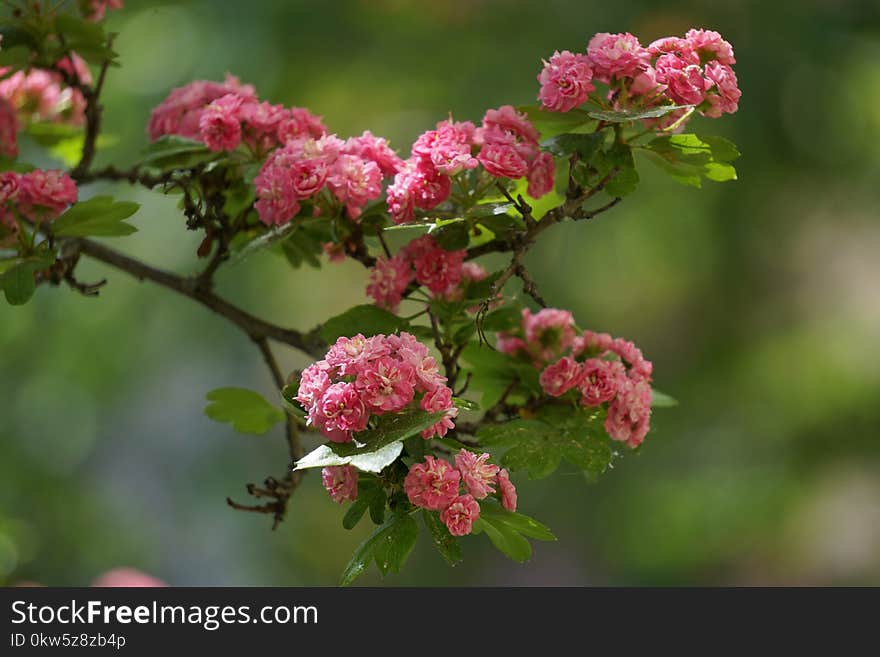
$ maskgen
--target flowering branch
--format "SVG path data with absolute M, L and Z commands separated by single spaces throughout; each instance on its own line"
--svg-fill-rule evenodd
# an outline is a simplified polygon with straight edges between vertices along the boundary
M 147 128 L 152 142 L 137 165 L 92 170 L 102 123 L 101 93 L 115 53 L 99 22 L 107 9 L 120 8 L 121 0 L 90 0 L 72 17 L 61 6 L 43 14 L 38 3 L 21 6 L 8 48 L 24 47 L 24 63 L 0 74 L 0 251 L 0 288 L 11 305 L 25 304 L 40 283 L 66 284 L 84 296 L 95 296 L 106 281 L 82 283 L 75 276 L 82 255 L 190 299 L 238 327 L 258 349 L 281 397 L 274 403 L 245 388 L 222 388 L 208 393 L 207 415 L 244 433 L 263 433 L 283 422 L 288 462 L 284 476 L 245 486 L 255 504 L 226 501 L 234 509 L 271 515 L 277 527 L 305 470 L 321 467 L 321 480 L 334 502 L 351 502 L 342 524 L 350 530 L 368 512 L 377 527 L 342 574 L 346 585 L 374 561 L 382 573 L 398 570 L 417 539 L 419 515 L 442 556 L 452 565 L 461 559 L 457 538 L 481 532 L 512 560 L 528 560 L 531 540 L 555 540 L 549 529 L 520 512 L 511 473 L 542 479 L 566 463 L 592 480 L 645 441 L 654 409 L 671 401 L 653 389 L 653 367 L 633 342 L 578 327 L 571 312 L 549 307 L 524 260 L 543 232 L 564 221 L 587 221 L 613 209 L 640 181 L 633 154 L 640 153 L 678 181 L 692 186 L 735 179 L 736 147 L 722 138 L 682 132 L 698 115 L 713 118 L 736 111 L 739 98 L 732 47 L 715 31 L 697 30 L 642 46 L 632 34 L 596 34 L 584 53 L 554 52 L 538 75 L 540 107 L 488 109 L 479 125 L 450 117 L 416 138 L 406 159 L 370 131 L 342 140 L 305 108 L 272 105 L 231 75 L 222 82 L 196 81 L 173 91 L 153 111 Z M 295 267 L 352 258 L 370 271 L 366 292 L 374 304 L 353 307 L 307 332 L 282 327 L 236 306 L 213 291 L 215 274 L 230 260 L 270 249 Z M 101 195 L 80 201 L 78 186 L 101 180 L 125 182 L 165 192 L 180 191 L 184 228 L 203 234 L 196 255 L 205 262 L 194 276 L 181 276 L 150 265 L 92 239 L 122 237 L 137 229 L 126 221 L 138 205 Z M 82 138 L 81 152 L 69 171 L 34 169 L 16 162 L 18 132 L 40 135 L 40 123 L 67 126 Z M 286 377 L 273 352 L 273 342 L 290 346 L 316 359 L 308 368 Z M 476 261 L 490 252 L 508 254 L 507 264 L 492 273 Z M 305 455 L 301 435 L 317 434 L 326 442 Z M 522 283 L 522 297 L 505 296 L 504 289 L 514 277 Z M 93 84 L 89 63 L 99 70 Z

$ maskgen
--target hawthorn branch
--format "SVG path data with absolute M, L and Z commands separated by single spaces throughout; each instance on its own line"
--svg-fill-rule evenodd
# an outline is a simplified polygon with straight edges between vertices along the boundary
M 292 329 L 284 328 L 261 319 L 249 313 L 220 297 L 212 291 L 198 284 L 198 279 L 186 277 L 155 268 L 120 252 L 88 239 L 78 238 L 70 241 L 75 252 L 83 254 L 127 273 L 141 281 L 148 280 L 193 300 L 226 319 L 238 327 L 254 341 L 269 339 L 288 345 L 316 358 L 321 356 L 322 343 L 314 332 L 305 333 Z

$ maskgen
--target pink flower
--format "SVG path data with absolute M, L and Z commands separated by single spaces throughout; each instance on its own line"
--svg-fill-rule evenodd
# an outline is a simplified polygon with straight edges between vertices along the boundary
M 266 102 L 244 102 L 239 111 L 239 117 L 243 125 L 242 133 L 244 142 L 254 151 L 258 153 L 263 153 L 281 144 L 278 138 L 278 129 L 281 123 L 287 116 L 287 111 L 283 106 Z
M 440 510 L 449 506 L 458 496 L 460 473 L 451 466 L 447 461 L 426 455 L 424 464 L 413 464 L 404 480 L 404 489 L 410 502 L 416 506 L 432 510 Z
M 518 179 L 526 175 L 530 169 L 527 161 L 514 146 L 493 143 L 484 145 L 479 154 L 478 159 L 485 169 L 494 176 Z
M 19 180 L 18 207 L 19 212 L 33 221 L 50 221 L 58 216 L 71 204 L 75 203 L 77 199 L 77 187 L 73 180 L 65 173 L 59 170 L 34 170 L 21 176 Z
M 182 87 L 172 90 L 166 99 L 152 111 L 148 128 L 152 141 L 164 135 L 174 134 L 193 139 L 200 139 L 200 120 L 202 112 L 211 102 L 228 94 L 235 94 L 247 101 L 256 102 L 256 96 L 253 87 L 249 85 L 242 85 L 235 76 L 228 75 L 223 83 L 200 80 L 192 82 Z
M 414 277 L 410 263 L 401 253 L 390 259 L 384 258 L 378 258 L 375 265 L 370 272 L 370 282 L 366 290 L 367 294 L 373 299 L 376 305 L 392 312 L 396 312 L 405 291 Z
M 358 374 L 355 384 L 360 392 L 362 401 L 377 411 L 395 412 L 404 408 L 414 399 L 415 375 L 412 367 L 407 363 L 388 356 L 383 356 L 364 365 Z
M 127 568 L 126 567 L 113 569 L 102 574 L 92 582 L 91 586 L 98 588 L 144 588 L 167 587 L 166 583 L 156 578 L 132 568 Z
M 547 366 L 540 375 L 540 385 L 545 393 L 554 397 L 559 397 L 578 385 L 582 376 L 582 372 L 581 365 L 571 358 L 566 356 L 562 358 L 555 363 Z
M 497 334 L 496 349 L 501 352 L 511 355 L 515 355 L 526 352 L 527 348 L 526 342 L 519 337 L 508 335 L 504 333 Z
M 357 219 L 360 215 L 364 206 L 371 200 L 378 198 L 382 192 L 382 173 L 377 163 L 371 160 L 367 160 L 355 155 L 342 154 L 337 159 L 328 178 L 328 186 L 335 196 L 345 205 L 350 218 Z
M 461 449 L 455 456 L 455 465 L 462 475 L 462 481 L 472 496 L 477 499 L 483 499 L 495 491 L 494 484 L 499 471 L 499 466 L 487 462 L 490 457 L 489 453 L 484 453 L 479 456 L 465 449 Z
M 684 60 L 686 64 L 700 65 L 699 55 L 695 52 L 690 41 L 686 39 L 678 37 L 665 37 L 656 40 L 650 44 L 647 49 L 651 57 L 659 57 L 666 54 L 673 54 Z
M 12 159 L 18 156 L 17 134 L 19 127 L 18 117 L 14 107 L 4 98 L 0 97 L 0 157 Z
M 499 489 L 502 506 L 507 510 L 511 512 L 515 512 L 517 507 L 517 494 L 515 486 L 510 481 L 507 469 L 501 469 L 497 476 L 497 481 Z
M 84 19 L 94 22 L 104 20 L 106 10 L 117 10 L 123 8 L 123 0 L 80 0 L 80 6 Z
M 480 515 L 480 510 L 479 506 L 472 495 L 462 495 L 456 497 L 449 505 L 441 511 L 440 518 L 446 525 L 450 533 L 454 536 L 463 536 L 471 533 L 473 523 Z
M 328 365 L 338 369 L 339 376 L 356 376 L 369 361 L 391 354 L 392 349 L 384 335 L 378 335 L 367 338 L 362 334 L 357 334 L 350 338 L 343 336 L 339 337 L 336 342 L 328 351 L 325 358 Z
M 412 147 L 413 156 L 427 163 L 439 173 L 452 176 L 463 170 L 475 168 L 478 163 L 471 153 L 474 142 L 475 127 L 471 122 L 454 122 L 450 119 L 437 124 L 437 129 L 421 134 Z
M 233 151 L 241 142 L 241 127 L 239 113 L 243 101 L 242 97 L 235 94 L 227 94 L 209 104 L 201 114 L 199 121 L 200 137 L 211 151 Z
M 289 172 L 280 167 L 272 166 L 271 158 L 263 166 L 260 172 L 254 180 L 257 199 L 255 206 L 261 221 L 267 225 L 282 225 L 287 223 L 300 211 L 300 206 L 297 200 L 297 194 Z
M 570 311 L 551 308 L 544 308 L 534 315 L 527 307 L 523 312 L 523 326 L 526 341 L 543 359 L 549 359 L 550 355 L 561 351 L 571 346 L 574 341 L 574 320 Z
M 282 144 L 292 140 L 307 137 L 318 139 L 328 133 L 320 118 L 312 113 L 308 109 L 297 107 L 287 109 L 284 117 L 280 120 L 277 129 L 277 137 Z
M 471 262 L 465 262 L 462 266 L 462 278 L 471 281 L 481 281 L 488 277 L 488 272 L 482 266 L 477 263 Z
M 702 70 L 698 64 L 689 64 L 681 58 L 673 54 L 665 54 L 658 58 L 655 65 L 657 77 L 657 81 L 667 86 L 666 95 L 675 103 L 681 105 L 696 105 L 702 102 L 705 96 L 706 82 L 702 74 Z
M 373 161 L 378 165 L 384 176 L 389 177 L 394 175 L 403 168 L 404 162 L 388 144 L 387 139 L 376 137 L 369 131 L 365 131 L 360 137 L 354 137 L 347 140 L 344 152 L 351 155 L 355 155 L 363 159 Z
M 607 417 L 605 423 L 605 428 L 611 438 L 623 442 L 633 448 L 642 443 L 650 427 L 651 405 L 651 389 L 649 384 L 643 380 L 635 381 L 625 380 L 613 401 L 609 404 Z
M 585 55 L 574 54 L 569 51 L 556 51 L 549 61 L 544 61 L 544 68 L 538 77 L 541 87 L 538 97 L 544 109 L 559 112 L 567 112 L 585 102 L 588 96 L 595 88 L 591 83 L 592 71 L 589 64 L 589 60 Z
M 418 241 L 414 241 L 418 246 L 427 245 L 419 257 L 413 257 L 416 281 L 420 284 L 425 286 L 435 294 L 443 294 L 460 283 L 462 278 L 462 268 L 466 254 L 466 250 L 447 251 L 441 247 L 429 236 L 425 236 Z
M 598 406 L 613 399 L 617 393 L 620 386 L 626 384 L 626 376 L 625 369 L 619 361 L 612 361 L 595 358 L 586 360 L 583 364 L 583 375 L 579 385 L 581 393 L 581 403 L 585 406 Z
M 411 222 L 414 217 L 414 208 L 429 210 L 437 206 L 449 197 L 451 186 L 449 176 L 441 175 L 431 164 L 419 159 L 410 159 L 405 164 L 402 170 L 396 174 L 393 183 L 388 187 L 386 196 L 389 210 L 393 221 L 398 224 Z
M 354 384 L 342 382 L 330 385 L 316 404 L 313 423 L 320 427 L 322 433 L 332 441 L 337 442 L 347 442 L 351 440 L 351 432 L 357 432 L 365 429 L 369 420 L 370 414 Z
M 555 184 L 555 167 L 553 158 L 551 154 L 546 152 L 542 152 L 532 161 L 528 173 L 528 186 L 527 191 L 528 195 L 534 198 L 539 198 L 552 191 Z
M 422 409 L 431 413 L 445 411 L 444 416 L 435 424 L 421 432 L 421 436 L 426 440 L 434 436 L 443 438 L 450 429 L 454 428 L 453 420 L 458 414 L 458 409 L 454 405 L 452 399 L 452 390 L 444 385 L 440 385 L 431 390 L 426 392 L 420 403 Z
M 642 378 L 650 380 L 653 367 L 651 362 L 645 359 L 641 350 L 637 348 L 633 342 L 620 338 L 615 338 L 609 349 L 614 352 L 630 365 L 630 375 L 636 378 Z
M 477 142 L 488 143 L 504 140 L 505 135 L 515 138 L 517 141 L 528 142 L 537 144 L 540 138 L 540 134 L 529 121 L 526 114 L 519 112 L 511 105 L 505 105 L 495 109 L 490 109 L 485 113 L 481 129 L 477 133 Z
M 13 171 L 0 172 L 0 204 L 16 200 L 20 187 L 20 181 L 21 175 Z
M 323 485 L 333 500 L 338 503 L 342 503 L 346 501 L 356 501 L 358 494 L 358 477 L 357 470 L 352 466 L 347 465 L 343 466 L 332 466 L 323 468 L 321 473 Z
M 728 65 L 712 62 L 705 66 L 705 77 L 713 86 L 713 90 L 718 93 L 707 93 L 706 98 L 710 105 L 709 109 L 705 110 L 703 114 L 712 118 L 717 118 L 726 113 L 733 113 L 737 111 L 741 94 L 735 72 Z
M 322 396 L 331 383 L 330 377 L 328 373 L 330 367 L 323 359 L 305 369 L 302 373 L 296 399 L 307 409 L 313 406 Z
M 657 99 L 666 89 L 666 85 L 662 84 L 658 82 L 656 69 L 651 66 L 645 66 L 633 79 L 629 89 L 631 95 L 636 96 L 645 96 L 649 102 Z
M 711 30 L 695 29 L 691 29 L 686 33 L 685 38 L 691 47 L 700 57 L 702 61 L 706 61 L 717 60 L 720 64 L 727 65 L 732 65 L 736 63 L 732 46 L 729 42 L 725 41 L 719 33 Z
M 575 338 L 573 345 L 573 355 L 578 356 L 586 352 L 594 352 L 600 354 L 612 349 L 614 344 L 614 339 L 609 333 L 597 333 L 589 330 L 585 330 L 582 335 Z
M 311 197 L 318 193 L 323 187 L 328 178 L 328 167 L 325 159 L 320 157 L 303 159 L 287 164 L 289 168 L 287 174 L 289 176 L 291 189 L 297 200 L 303 200 Z M 285 165 L 283 164 L 279 162 L 280 167 Z
M 589 42 L 587 52 L 589 60 L 592 65 L 594 77 L 607 84 L 614 78 L 633 77 L 643 64 L 647 61 L 648 53 L 641 45 L 636 37 L 629 33 L 612 34 L 608 33 L 597 33 Z

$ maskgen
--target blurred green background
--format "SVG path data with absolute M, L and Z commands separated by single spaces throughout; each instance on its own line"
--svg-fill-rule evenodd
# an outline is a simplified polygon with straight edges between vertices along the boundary
M 601 2 L 590 0 L 370 0 L 326 2 L 126 2 L 126 9 L 110 16 L 124 68 L 111 71 L 106 87 L 106 131 L 120 138 L 99 160 L 132 163 L 143 146 L 148 113 L 174 85 L 234 72 L 273 102 L 308 106 L 342 137 L 370 129 L 406 154 L 413 137 L 450 113 L 477 121 L 487 107 L 534 102 L 540 60 L 558 49 L 581 50 L 596 31 L 632 31 L 645 42 L 695 26 L 717 29 L 734 44 L 743 97 L 738 114 L 715 121 L 695 119 L 694 128 L 726 135 L 740 146 L 739 181 L 698 190 L 677 185 L 643 162 L 641 190 L 595 223 L 557 226 L 530 254 L 528 264 L 551 305 L 573 309 L 580 324 L 633 339 L 655 363 L 656 385 L 681 400 L 678 409 L 658 411 L 644 450 L 590 486 L 574 473 L 535 483 L 518 477 L 521 509 L 552 526 L 560 542 L 536 544 L 533 560 L 523 567 L 508 561 L 480 537 L 464 541 L 465 563 L 451 570 L 422 538 L 403 574 L 385 580 L 398 585 L 783 584 L 880 584 L 880 192 L 880 5 L 874 1 Z M 205 391 L 224 385 L 244 385 L 271 394 L 271 382 L 253 345 L 234 329 L 191 302 L 92 263 L 83 263 L 82 279 L 110 277 L 99 299 L 86 299 L 64 288 L 43 287 L 29 306 L 0 310 L 0 583 L 33 580 L 56 585 L 84 585 L 110 566 L 134 566 L 176 585 L 332 585 L 370 523 L 348 533 L 340 527 L 344 508 L 331 502 L 312 475 L 295 494 L 286 522 L 273 534 L 268 518 L 228 510 L 226 495 L 245 501 L 244 484 L 284 470 L 282 436 L 242 437 L 202 416 Z M 251 310 L 303 329 L 364 300 L 365 272 L 356 262 L 297 271 L 267 253 L 220 272 L 220 290 Z M 123 186 L 108 190 L 145 204 L 135 221 L 141 231 L 112 245 L 184 274 L 195 270 L 197 237 L 186 233 L 172 199 Z M 284 352 L 286 369 L 305 364 L 294 352 Z M 374 569 L 360 582 L 380 582 Z

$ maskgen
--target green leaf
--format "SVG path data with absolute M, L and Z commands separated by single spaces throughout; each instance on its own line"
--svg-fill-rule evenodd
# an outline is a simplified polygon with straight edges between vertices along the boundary
M 545 415 L 545 419 L 518 419 L 508 422 L 481 427 L 476 436 L 482 445 L 510 448 L 501 456 L 501 463 L 513 471 L 527 471 L 531 479 L 538 479 L 548 476 L 557 469 L 562 458 L 580 469 L 597 475 L 603 473 L 611 462 L 614 454 L 604 433 L 602 414 L 587 414 L 576 408 L 561 410 L 559 416 Z
M 461 548 L 456 538 L 450 534 L 446 526 L 440 519 L 438 513 L 422 509 L 421 513 L 424 523 L 428 529 L 432 539 L 433 544 L 439 553 L 450 566 L 455 566 L 463 560 Z
M 409 325 L 407 321 L 387 311 L 370 304 L 362 304 L 354 307 L 326 321 L 321 328 L 319 332 L 320 337 L 328 343 L 332 344 L 341 336 L 351 337 L 359 333 L 368 337 L 379 334 L 389 334 L 408 329 Z
M 527 561 L 531 556 L 532 550 L 528 541 L 517 531 L 505 523 L 489 517 L 484 517 L 482 515 L 473 522 L 474 533 L 484 532 L 495 547 L 511 559 L 520 563 Z
M 369 508 L 371 520 L 378 525 L 383 523 L 384 521 L 387 498 L 386 494 L 383 488 L 377 487 L 371 496 L 369 502 Z
M 596 110 L 588 112 L 589 116 L 595 119 L 611 123 L 621 123 L 654 118 L 659 118 L 679 109 L 688 109 L 692 107 L 691 105 L 670 105 L 642 110 L 620 111 L 614 111 Z
M 266 401 L 261 395 L 251 390 L 240 388 L 229 387 L 216 389 L 207 393 L 206 398 L 210 403 L 205 409 L 205 414 L 215 421 L 231 423 L 236 432 L 261 435 L 265 433 L 276 424 L 285 420 L 285 416 L 283 412 Z
M 327 444 L 319 446 L 299 460 L 295 464 L 294 470 L 299 470 L 334 466 L 351 465 L 364 472 L 378 473 L 398 458 L 402 452 L 403 447 L 402 442 L 398 441 L 384 446 L 373 451 L 368 451 L 358 454 L 345 456 L 338 454 Z
M 177 169 L 189 169 L 222 157 L 222 153 L 210 151 L 202 142 L 173 135 L 165 135 L 152 142 L 143 152 L 142 164 L 164 171 L 169 171 Z
M 33 295 L 37 286 L 34 277 L 36 272 L 51 267 L 54 262 L 54 258 L 46 257 L 30 257 L 18 260 L 0 274 L 0 287 L 4 292 L 7 302 L 11 305 L 24 305 Z
M 534 519 L 524 514 L 509 511 L 487 498 L 487 500 L 481 503 L 481 517 L 488 518 L 504 523 L 524 535 L 542 541 L 556 541 L 557 537 L 546 526 Z
M 652 389 L 651 396 L 651 408 L 666 408 L 678 406 L 679 402 L 674 398 L 656 389 Z
M 403 450 L 402 441 L 435 424 L 444 414 L 443 412 L 429 413 L 422 410 L 414 410 L 404 413 L 384 415 L 378 418 L 376 426 L 372 429 L 355 434 L 352 443 L 330 443 L 320 446 L 296 462 L 294 470 L 343 465 L 351 465 L 362 471 L 378 473 L 398 458 Z
M 341 456 L 356 456 L 375 451 L 387 445 L 401 441 L 422 431 L 432 426 L 444 416 L 444 411 L 430 413 L 420 409 L 400 413 L 386 414 L 379 417 L 374 428 L 353 434 L 355 439 L 349 443 L 335 443 L 331 445 L 333 451 Z
M 739 152 L 733 144 L 727 140 L 719 137 L 704 138 L 694 134 L 684 134 L 659 136 L 638 150 L 643 153 L 655 164 L 672 176 L 675 180 L 683 184 L 700 187 L 702 178 L 720 182 L 736 179 L 736 170 L 729 162 L 739 156 Z
M 347 530 L 353 529 L 360 521 L 370 505 L 371 498 L 366 495 L 364 490 L 360 489 L 358 492 L 358 497 L 351 505 L 342 520 L 343 527 Z
M 595 122 L 586 111 L 579 109 L 574 109 L 568 112 L 554 112 L 545 110 L 538 106 L 519 106 L 518 110 L 527 114 L 529 120 L 538 131 L 544 139 L 563 133 L 571 133 L 581 129 L 592 128 Z
M 606 138 L 606 134 L 602 132 L 597 133 L 579 134 L 560 134 L 543 142 L 542 145 L 553 154 L 559 156 L 567 156 L 576 153 L 584 160 L 589 160 L 595 151 L 602 146 Z
M 340 580 L 340 586 L 349 586 L 366 568 L 374 560 L 383 576 L 389 572 L 398 572 L 414 546 L 417 538 L 418 528 L 415 520 L 407 514 L 399 515 L 395 514 L 390 517 L 367 538 L 363 541 L 342 573 Z
M 113 236 L 125 236 L 137 231 L 135 227 L 123 221 L 133 215 L 140 207 L 138 203 L 127 201 L 115 202 L 110 196 L 97 196 L 73 205 L 51 224 L 53 232 L 58 237 Z
M 0 67 L 7 67 L 17 70 L 28 68 L 32 58 L 32 52 L 31 48 L 23 45 L 17 45 L 12 47 L 3 47 L 0 51 Z
M 517 328 L 521 325 L 522 319 L 522 308 L 517 305 L 507 305 L 487 313 L 483 320 L 482 327 L 484 331 L 494 331 L 492 332 L 507 331 Z
M 475 402 L 465 399 L 458 397 L 453 397 L 452 399 L 454 404 L 456 408 L 466 411 L 476 411 L 480 410 L 480 405 Z
M 618 170 L 606 184 L 605 189 L 606 193 L 613 197 L 623 197 L 633 192 L 638 185 L 639 177 L 634 164 L 631 148 L 624 144 L 615 144 L 608 154 L 610 161 Z

